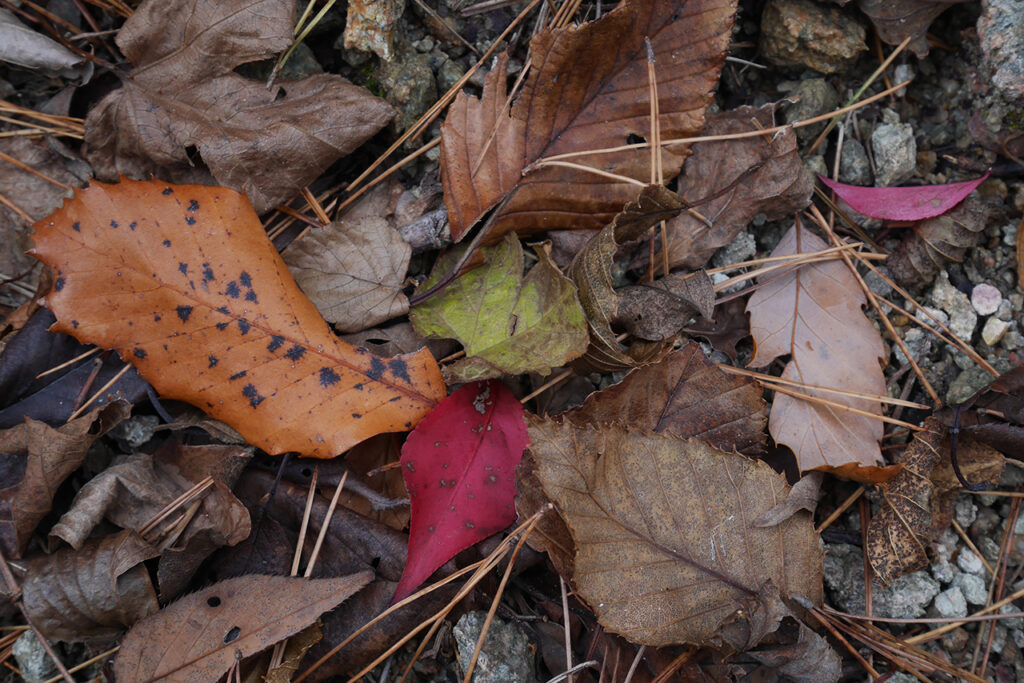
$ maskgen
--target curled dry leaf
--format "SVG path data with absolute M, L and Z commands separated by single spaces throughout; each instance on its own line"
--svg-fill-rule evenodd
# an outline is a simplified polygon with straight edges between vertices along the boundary
M 528 443 L 522 405 L 516 397 L 497 380 L 467 384 L 447 398 L 411 432 L 402 448 L 402 471 L 411 499 L 411 514 L 408 561 L 392 602 L 397 602 L 412 594 L 429 575 L 459 552 L 506 528 L 515 521 L 515 470 Z
M 58 428 L 52 428 L 41 422 L 27 420 L 22 424 L 0 432 L 0 501 L 0 545 L 6 559 L 21 558 L 37 525 L 50 511 L 54 494 L 66 478 L 82 465 L 92 443 L 130 414 L 130 406 L 123 402 L 118 401 L 90 412 Z
M 898 45 L 908 37 L 912 38 L 909 47 L 919 59 L 925 57 L 930 52 L 926 35 L 931 22 L 950 6 L 960 0 L 859 0 L 859 6 L 872 22 L 881 40 L 891 45 Z
M 941 215 L 949 211 L 963 200 L 990 176 L 988 172 L 981 177 L 972 181 L 945 184 L 908 187 L 863 187 L 839 183 L 819 174 L 818 178 L 852 208 L 862 215 L 885 220 L 904 221 L 917 221 Z
M 957 459 L 961 472 L 966 480 L 972 484 L 993 488 L 997 485 L 1006 463 L 1004 456 L 993 448 L 972 438 L 969 434 L 960 433 L 957 449 Z M 934 491 L 932 498 L 932 523 L 931 538 L 936 538 L 951 525 L 954 502 L 964 489 L 952 466 L 950 454 L 952 440 L 948 437 L 942 442 L 942 458 L 932 472 Z
M 789 518 L 798 512 L 804 510 L 813 513 L 816 508 L 821 485 L 824 476 L 823 472 L 810 472 L 801 477 L 792 487 L 785 501 L 774 507 L 753 521 L 756 526 L 773 526 Z
M 116 185 L 93 184 L 51 217 L 36 224 L 36 256 L 57 270 L 57 279 L 46 301 L 59 319 L 53 330 L 118 351 L 164 396 L 189 402 L 240 431 L 250 442 L 273 454 L 291 451 L 326 459 L 377 433 L 411 429 L 446 393 L 437 364 L 426 350 L 386 361 L 338 340 L 312 304 L 296 286 L 245 197 L 225 188 L 127 181 Z
M 782 355 L 792 355 L 781 377 L 805 384 L 882 396 L 887 392 L 881 364 L 884 346 L 878 331 L 861 311 L 866 299 L 856 279 L 843 262 L 831 261 L 788 268 L 760 279 L 766 281 L 747 301 L 756 351 L 750 365 L 761 368 Z M 883 468 L 879 442 L 883 433 L 883 422 L 865 416 L 777 392 L 770 415 L 769 430 L 776 442 L 791 447 L 801 470 L 824 469 L 856 480 L 877 483 L 895 474 L 898 469 Z M 772 253 L 772 257 L 824 250 L 828 245 L 797 222 Z M 881 415 L 879 402 L 808 388 L 799 392 Z
M 660 185 L 647 185 L 598 234 L 594 235 L 576 255 L 567 273 L 576 284 L 589 331 L 590 343 L 585 356 L 573 364 L 581 370 L 606 372 L 629 369 L 650 361 L 664 353 L 664 346 L 660 344 L 645 345 L 635 344 L 627 353 L 617 340 L 611 324 L 618 316 L 619 296 L 615 290 L 612 268 L 615 253 L 621 244 L 639 238 L 651 227 L 683 210 L 687 205 L 682 198 Z
M 120 635 L 124 630 L 160 608 L 147 569 L 141 562 L 159 555 L 159 551 L 131 530 L 89 541 L 79 550 L 66 548 L 49 555 L 38 556 L 26 561 L 26 577 L 22 586 L 24 611 L 47 638 L 65 641 L 77 641 L 92 638 L 108 638 Z
M 688 275 L 669 275 L 653 281 L 623 288 L 617 291 L 619 298 L 615 322 L 636 337 L 652 341 L 664 341 L 675 337 L 683 326 L 698 313 L 705 319 L 712 318 L 715 301 L 714 285 L 707 273 L 702 270 Z
M 236 664 L 236 657 L 248 657 L 306 628 L 325 612 L 331 610 L 373 580 L 373 572 L 365 571 L 345 577 L 320 579 L 251 575 L 225 580 L 179 600 L 134 626 L 122 641 L 114 669 L 117 680 L 138 681 L 165 678 L 186 681 L 216 680 Z
M 944 215 L 922 221 L 914 225 L 911 232 L 905 235 L 888 260 L 888 266 L 893 276 L 902 286 L 914 287 L 930 283 L 936 274 L 948 261 L 961 262 L 968 248 L 974 247 L 980 240 L 987 221 L 988 206 L 975 195 L 971 195 L 955 208 Z
M 700 441 L 609 426 L 594 428 L 529 418 L 530 450 L 537 463 L 538 476 L 571 530 L 577 549 L 574 578 L 578 594 L 594 609 L 604 627 L 637 643 L 652 645 L 733 642 L 737 630 L 747 629 L 747 640 L 755 642 L 778 621 L 766 615 L 782 613 L 778 597 L 801 596 L 818 605 L 821 601 L 822 556 L 809 514 L 800 514 L 770 529 L 754 527 L 750 521 L 785 498 L 788 490 L 784 479 L 763 462 L 720 451 Z
M 158 177 L 179 182 L 205 182 L 210 177 L 197 170 L 187 150 L 195 146 L 216 182 L 247 194 L 259 214 L 283 202 L 317 178 L 331 163 L 353 151 L 388 123 L 395 113 L 390 105 L 337 75 L 317 74 L 267 87 L 264 83 L 242 77 L 232 70 L 243 64 L 268 59 L 292 45 L 295 10 L 294 0 L 196 0 L 189 2 L 149 2 L 141 4 L 120 30 L 115 41 L 135 67 L 120 87 L 91 108 L 85 123 L 86 154 L 98 177 L 113 182 L 122 174 L 138 179 Z
M 477 218 L 515 187 L 515 194 L 492 228 L 492 240 L 512 230 L 523 234 L 559 228 L 600 228 L 636 195 L 634 185 L 568 167 L 528 168 L 544 156 L 625 145 L 631 135 L 650 136 L 650 104 L 647 96 L 648 60 L 644 40 L 649 37 L 654 54 L 660 109 L 660 131 L 663 139 L 688 137 L 699 132 L 725 57 L 736 7 L 736 0 L 629 0 L 594 22 L 557 29 L 541 29 L 531 41 L 530 52 L 533 66 L 510 112 L 505 108 L 507 56 L 502 56 L 487 77 L 480 100 L 461 94 L 451 106 L 442 130 L 441 167 L 453 238 L 460 239 Z M 647 182 L 650 177 L 650 150 L 634 149 L 580 158 L 573 161 Z M 663 175 L 669 180 L 677 174 L 686 154 L 675 148 L 664 148 Z
M 444 367 L 444 375 L 451 382 L 463 382 L 531 372 L 545 374 L 582 354 L 586 350 L 587 336 L 584 318 L 573 283 L 563 275 L 550 259 L 546 244 L 537 249 L 539 261 L 524 278 L 523 248 L 514 234 L 507 234 L 500 244 L 483 250 L 487 264 L 460 276 L 437 295 L 416 306 L 409 317 L 416 331 L 426 336 L 456 338 L 465 346 L 467 357 Z M 439 258 L 430 276 L 418 289 L 425 292 L 447 275 L 459 260 L 461 248 Z
M 754 217 L 762 213 L 770 220 L 776 220 L 806 207 L 813 189 L 813 176 L 805 169 L 798 153 L 795 131 L 787 130 L 769 136 L 696 143 L 679 182 L 678 193 L 693 203 L 722 193 L 720 197 L 700 203 L 697 210 L 708 222 L 689 212 L 682 212 L 668 223 L 668 248 L 671 267 L 701 268 L 719 248 L 729 244 Z M 774 126 L 775 104 L 770 104 L 760 108 L 744 107 L 709 115 L 704 135 L 723 135 L 741 133 Z
M 902 574 L 920 569 L 928 564 L 927 548 L 930 541 L 933 524 L 932 513 L 932 499 L 934 488 L 931 478 L 932 472 L 941 459 L 940 448 L 946 431 L 942 424 L 932 416 L 923 423 L 923 431 L 918 431 L 902 457 L 903 469 L 887 482 L 879 485 L 882 498 L 881 511 L 872 517 L 868 528 L 866 554 L 876 576 L 885 587 Z
M 357 332 L 408 312 L 408 301 L 402 291 L 412 249 L 384 217 L 369 217 L 358 219 L 340 219 L 322 228 L 313 230 L 286 250 L 284 258 L 299 286 L 311 299 L 325 319 L 343 333 Z

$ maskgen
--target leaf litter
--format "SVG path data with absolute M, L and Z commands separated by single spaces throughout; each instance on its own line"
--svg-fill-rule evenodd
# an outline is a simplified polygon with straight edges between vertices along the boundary
M 519 517 L 537 524 L 527 542 L 545 552 L 570 589 L 568 605 L 536 603 L 578 638 L 580 623 L 597 632 L 604 664 L 642 654 L 605 629 L 645 645 L 651 678 L 674 667 L 698 677 L 728 666 L 810 680 L 837 680 L 840 661 L 806 616 L 822 604 L 822 557 L 812 521 L 822 473 L 788 482 L 763 462 L 781 463 L 763 436 L 794 448 L 797 467 L 878 483 L 883 507 L 869 527 L 869 556 L 882 582 L 921 565 L 924 548 L 948 527 L 958 490 L 996 483 L 1005 459 L 982 440 L 1011 452 L 1019 441 L 1019 380 L 1009 372 L 969 402 L 938 414 L 952 434 L 932 420 L 895 459 L 880 451 L 883 345 L 862 308 L 857 279 L 835 260 L 791 266 L 785 262 L 825 246 L 799 224 L 772 255 L 732 281 L 753 279 L 749 327 L 740 296 L 714 297 L 720 272 L 696 270 L 758 217 L 780 218 L 808 206 L 811 184 L 791 128 L 773 129 L 775 105 L 706 114 L 732 29 L 734 2 L 711 0 L 685 4 L 629 0 L 595 21 L 568 28 L 559 18 L 533 38 L 523 88 L 506 97 L 510 52 L 495 60 L 479 99 L 460 94 L 441 129 L 441 178 L 456 241 L 505 198 L 469 246 L 431 254 L 447 244 L 429 177 L 409 194 L 389 182 L 340 216 L 307 186 L 388 122 L 393 110 L 366 92 L 325 74 L 263 86 L 232 69 L 272 56 L 292 44 L 293 5 L 142 4 L 116 39 L 135 68 L 88 114 L 86 153 L 100 176 L 114 181 L 120 173 L 158 180 L 93 186 L 37 225 L 38 254 L 55 267 L 49 299 L 61 330 L 112 349 L 143 372 L 130 394 L 104 379 L 127 368 L 108 352 L 98 373 L 64 337 L 40 333 L 50 322 L 26 309 L 0 362 L 21 392 L 8 409 L 28 415 L 56 396 L 61 409 L 5 432 L 42 438 L 4 461 L 17 483 L 3 492 L 14 524 L 4 528 L 5 557 L 26 557 L 19 607 L 59 639 L 111 638 L 132 624 L 116 668 L 130 679 L 164 667 L 186 677 L 219 677 L 244 656 L 293 634 L 282 668 L 268 650 L 257 666 L 273 680 L 286 680 L 315 658 L 318 677 L 357 672 L 453 594 L 446 588 L 369 624 L 433 573 L 443 578 L 494 546 Z M 890 261 L 897 280 L 926 282 L 948 261 L 960 261 L 986 224 L 975 195 L 956 206 L 974 186 L 901 189 L 890 203 L 917 221 Z M 247 202 L 222 187 L 185 186 L 182 181 L 240 189 L 261 212 L 301 193 L 319 221 L 278 258 Z M 717 365 L 681 333 L 703 334 L 735 362 L 750 358 L 743 337 L 754 336 L 753 366 L 784 365 L 800 389 Z M 191 425 L 205 429 L 204 441 L 249 442 L 272 454 L 293 451 L 335 461 L 255 460 L 284 480 L 246 465 L 251 449 L 180 441 Z M 54 477 L 38 476 L 38 457 L 71 423 L 86 426 Z M 543 557 L 518 550 L 496 592 L 528 585 Z M 115 458 L 103 433 L 146 393 L 164 424 L 154 431 L 146 413 L 119 426 Z M 212 628 L 188 650 L 177 646 L 181 609 L 207 614 Z M 518 238 L 553 228 L 578 231 L 556 250 L 541 242 L 525 253 Z M 341 610 L 305 590 L 323 580 L 347 583 Z M 730 138 L 650 151 L 643 142 L 702 133 Z M 557 418 L 528 414 L 530 450 L 521 406 L 540 392 L 536 406 L 577 405 Z M 87 397 L 108 407 L 61 427 Z M 50 383 L 34 376 L 66 360 L 72 368 Z M 661 111 L 653 128 L 643 83 L 657 93 Z M 493 497 L 475 469 L 480 463 L 502 486 Z M 683 272 L 655 273 L 658 249 Z M 545 644 L 561 634 L 553 622 L 533 629 Z M 280 222 L 270 233 L 283 245 L 298 231 Z M 334 579 L 287 579 L 315 553 L 308 574 Z M 164 450 L 126 448 L 157 433 Z M 239 577 L 212 585 L 196 568 L 208 559 L 214 577 Z M 647 182 L 681 173 L 676 192 Z M 51 506 L 66 513 L 55 527 L 40 523 Z M 281 609 L 246 597 L 274 592 Z M 201 418 L 174 399 L 190 400 L 213 417 Z M 495 594 L 482 584 L 467 602 Z M 769 412 L 760 384 L 775 391 Z M 467 473 L 445 477 L 465 459 Z M 457 274 L 461 253 L 475 258 Z

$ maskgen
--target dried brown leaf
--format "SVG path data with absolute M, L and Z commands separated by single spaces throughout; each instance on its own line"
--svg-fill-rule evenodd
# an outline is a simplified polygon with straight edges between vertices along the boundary
M 426 339 L 417 333 L 410 323 L 404 322 L 380 328 L 376 328 L 341 336 L 342 340 L 349 344 L 367 348 L 375 355 L 387 358 L 414 352 L 424 347 L 428 348 L 435 358 L 440 359 L 452 354 L 459 348 L 459 344 L 453 340 Z
M 247 657 L 308 627 L 323 613 L 332 609 L 372 581 L 374 572 L 366 571 L 344 577 L 325 579 L 305 579 L 292 577 L 249 575 L 223 581 L 179 600 L 131 629 L 122 642 L 114 670 L 118 680 L 149 680 L 168 677 L 180 681 L 203 681 L 216 680 L 234 665 L 237 657 Z
M 1018 367 L 1010 370 L 994 380 L 960 406 L 942 409 L 937 415 L 948 427 L 958 426 L 961 432 L 998 450 L 1011 457 L 1024 459 L 1024 368 Z M 956 412 L 960 412 L 959 421 L 956 421 Z
M 651 282 L 618 289 L 619 298 L 615 322 L 636 337 L 652 341 L 663 341 L 675 337 L 684 325 L 698 313 L 705 319 L 712 318 L 715 301 L 714 285 L 707 273 L 702 270 L 685 275 L 671 274 Z
M 872 22 L 880 39 L 890 45 L 899 45 L 906 37 L 913 37 L 908 47 L 921 59 L 930 52 L 926 35 L 931 22 L 957 0 L 859 0 L 859 6 Z
M 579 595 L 590 604 L 606 628 L 644 645 L 735 642 L 738 632 L 746 631 L 745 640 L 756 642 L 776 625 L 781 606 L 769 596 L 775 586 L 783 597 L 802 596 L 817 604 L 821 601 L 822 556 L 809 514 L 801 514 L 769 529 L 752 527 L 751 520 L 785 498 L 788 488 L 783 478 L 762 462 L 717 450 L 703 442 L 609 426 L 594 428 L 530 418 L 531 449 L 545 490 L 566 520 L 576 544 L 575 582 Z
M 706 338 L 715 350 L 726 354 L 734 363 L 737 358 L 736 345 L 742 340 L 750 335 L 749 324 L 745 309 L 745 301 L 741 298 L 736 298 L 717 305 L 714 312 L 714 319 L 709 325 L 707 321 L 700 321 L 692 327 L 683 330 L 691 336 Z
M 781 377 L 812 385 L 882 396 L 887 392 L 882 372 L 883 344 L 878 331 L 861 311 L 866 299 L 853 275 L 843 262 L 830 261 L 788 268 L 764 277 L 764 284 L 750 296 L 747 307 L 756 349 L 750 365 L 761 368 L 784 354 L 792 356 Z M 883 432 L 883 422 L 837 408 L 777 393 L 770 413 L 769 430 L 776 442 L 791 447 L 802 471 L 818 469 L 842 471 L 844 477 L 877 482 L 886 478 L 879 445 Z M 777 256 L 817 251 L 828 248 L 824 242 L 797 222 L 771 254 Z M 813 389 L 800 389 L 799 392 L 881 415 L 879 402 Z
M 507 57 L 502 56 L 487 77 L 480 100 L 461 94 L 451 106 L 442 131 L 441 158 L 443 180 L 453 236 L 458 241 L 479 216 L 515 187 L 517 191 L 492 228 L 492 241 L 515 229 L 520 235 L 558 228 L 600 228 L 636 195 L 634 185 L 572 169 L 552 167 L 529 171 L 528 165 L 546 156 L 626 144 L 630 135 L 650 135 L 646 39 L 650 39 L 656 62 L 662 138 L 682 138 L 699 132 L 725 56 L 736 6 L 735 0 L 630 0 L 595 21 L 578 26 L 540 30 L 531 41 L 532 68 L 510 112 L 505 107 Z M 591 156 L 575 161 L 647 182 L 650 177 L 650 152 L 642 149 Z M 686 153 L 668 147 L 664 150 L 663 173 L 667 180 L 677 175 Z
M 310 233 L 294 244 L 282 255 L 299 286 L 313 302 L 322 315 L 341 333 L 357 332 L 409 312 L 408 300 L 402 291 L 412 249 L 384 217 L 369 217 L 360 219 L 340 219 Z
M 56 429 L 41 422 L 26 420 L 24 424 L 0 432 L 0 479 L 3 483 L 0 493 L 0 543 L 4 556 L 10 559 L 21 558 L 35 528 L 51 509 L 53 497 L 61 483 L 83 463 L 91 443 L 130 414 L 130 406 L 124 402 L 118 401 L 99 408 Z
M 928 564 L 926 549 L 930 540 L 933 522 L 931 508 L 934 488 L 931 479 L 932 471 L 941 459 L 939 448 L 946 431 L 942 424 L 933 417 L 929 417 L 906 450 L 902 458 L 903 469 L 891 479 L 878 486 L 883 499 L 881 511 L 871 519 L 867 532 L 867 555 L 876 577 L 887 587 L 892 581 L 906 572 L 915 571 Z
M 144 2 L 123 25 L 115 41 L 135 67 L 121 88 L 107 95 L 90 111 L 85 124 L 86 153 L 99 178 L 115 182 L 121 174 L 140 180 L 155 176 L 172 182 L 209 184 L 210 176 L 195 165 L 187 150 L 194 146 L 217 183 L 247 194 L 259 214 L 281 203 L 318 177 L 331 163 L 353 151 L 389 122 L 395 112 L 390 105 L 337 75 L 317 74 L 298 80 L 277 83 L 271 87 L 233 73 L 239 65 L 269 58 L 292 45 L 296 4 L 271 0 L 197 0 L 193 2 Z
M 944 215 L 918 222 L 903 238 L 890 257 L 887 264 L 895 280 L 905 287 L 917 287 L 931 282 L 938 271 L 949 261 L 961 263 L 967 250 L 977 245 L 986 225 L 988 207 L 976 194 L 972 194 L 955 208 Z
M 388 465 L 397 465 L 401 454 L 402 439 L 396 434 L 382 434 L 358 444 L 345 455 L 345 463 L 353 473 L 384 498 L 395 500 L 409 500 L 400 468 Z M 410 509 L 407 503 L 381 507 L 359 493 L 344 490 L 338 501 L 349 509 L 398 531 L 405 529 L 410 519 Z
M 961 472 L 966 480 L 973 484 L 993 487 L 997 485 L 1005 465 L 1005 458 L 998 451 L 962 432 L 958 440 L 957 459 Z M 948 436 L 942 443 L 942 458 L 931 474 L 934 487 L 931 512 L 932 520 L 931 538 L 936 538 L 951 525 L 954 503 L 959 494 L 964 490 L 952 467 L 950 455 L 951 442 Z
M 79 550 L 65 548 L 53 554 L 34 557 L 26 562 L 26 576 L 22 587 L 24 611 L 48 639 L 67 641 L 113 637 L 159 608 L 148 572 L 142 562 L 160 553 L 133 531 L 124 531 L 117 534 L 90 540 Z
M 797 150 L 797 139 L 794 131 L 787 130 L 773 135 L 733 140 L 698 143 L 692 146 L 692 158 L 688 159 L 677 191 L 690 202 L 696 202 L 724 191 L 735 183 L 733 187 L 719 197 L 698 205 L 697 210 L 710 221 L 710 225 L 687 211 L 668 222 L 668 248 L 671 267 L 684 266 L 692 269 L 702 267 L 717 249 L 730 243 L 755 216 L 762 213 L 770 220 L 776 220 L 808 206 L 815 179 L 804 167 Z M 759 108 L 745 107 L 709 115 L 705 135 L 719 135 L 740 133 L 774 126 L 774 103 Z
M 810 472 L 801 477 L 792 487 L 786 499 L 753 521 L 753 525 L 766 527 L 776 525 L 802 510 L 813 513 L 816 508 L 819 493 L 824 474 L 820 472 Z

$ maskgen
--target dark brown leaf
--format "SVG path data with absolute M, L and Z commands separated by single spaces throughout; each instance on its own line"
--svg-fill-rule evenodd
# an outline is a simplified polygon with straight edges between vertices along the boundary
M 890 45 L 899 45 L 906 37 L 913 37 L 908 47 L 921 59 L 930 52 L 926 35 L 928 28 L 934 19 L 958 0 L 859 0 L 859 6 L 873 23 L 880 39 Z
M 553 167 L 530 171 L 528 165 L 546 156 L 625 144 L 631 135 L 650 136 L 646 39 L 650 39 L 656 62 L 662 139 L 681 138 L 700 132 L 731 34 L 735 0 L 630 0 L 595 21 L 559 29 L 542 29 L 531 41 L 532 68 L 510 112 L 505 108 L 507 57 L 501 57 L 487 77 L 480 100 L 462 94 L 453 102 L 442 130 L 441 166 L 453 237 L 458 240 L 479 216 L 515 187 L 517 191 L 488 235 L 494 241 L 513 229 L 521 235 L 554 228 L 599 229 L 635 195 L 635 186 L 573 169 Z M 585 157 L 574 161 L 646 182 L 650 177 L 650 150 L 640 149 Z M 667 180 L 677 175 L 686 153 L 674 148 L 664 148 L 663 173 Z
M 82 464 L 90 446 L 96 439 L 129 415 L 130 407 L 126 403 L 119 401 L 97 409 L 56 429 L 41 422 L 27 420 L 22 424 L 0 432 L 0 483 L 0 539 L 3 555 L 9 559 L 21 558 L 38 523 L 51 509 L 53 497 L 61 483 Z
M 949 213 L 916 223 L 911 231 L 906 234 L 888 260 L 888 266 L 895 280 L 905 287 L 915 287 L 932 282 L 935 275 L 948 261 L 961 262 L 968 248 L 976 246 L 986 225 L 988 207 L 976 194 L 972 194 Z
M 881 510 L 871 519 L 867 532 L 867 555 L 876 576 L 883 585 L 887 586 L 896 578 L 909 571 L 915 571 L 927 565 L 928 561 L 926 550 L 930 541 L 933 521 L 931 509 L 933 492 L 932 471 L 941 459 L 940 451 L 941 443 L 946 431 L 942 424 L 933 417 L 929 417 L 906 450 L 902 459 L 903 468 L 895 477 L 878 486 L 883 500 Z
M 720 197 L 699 205 L 696 210 L 709 221 L 709 225 L 691 213 L 684 212 L 668 222 L 668 240 L 669 260 L 672 267 L 681 266 L 693 269 L 702 267 L 717 249 L 730 243 L 755 216 L 764 213 L 769 220 L 776 220 L 808 206 L 815 179 L 804 167 L 797 150 L 795 131 L 787 130 L 777 134 L 744 139 L 696 143 L 679 182 L 679 194 L 692 203 L 717 194 L 735 185 Z M 744 106 L 730 111 L 709 115 L 705 135 L 721 135 L 745 132 L 774 126 L 775 105 L 767 105 L 758 109 Z
M 998 451 L 962 432 L 958 440 L 957 459 L 961 472 L 967 481 L 973 484 L 994 487 L 999 482 L 1000 476 L 1005 466 L 1005 459 Z M 951 440 L 947 437 L 942 444 L 942 458 L 931 474 L 934 487 L 931 512 L 932 518 L 931 538 L 936 538 L 945 530 L 950 527 L 953 513 L 953 505 L 956 499 L 964 490 L 952 467 L 950 456 Z
M 652 282 L 618 289 L 619 298 L 615 323 L 619 324 L 634 336 L 651 341 L 664 341 L 675 337 L 686 323 L 698 313 L 705 319 L 712 318 L 715 301 L 714 286 L 709 276 L 703 270 L 685 275 L 668 275 Z
M 160 553 L 133 531 L 124 532 L 91 540 L 78 550 L 67 548 L 50 555 L 38 556 L 27 561 L 26 577 L 22 587 L 25 612 L 48 638 L 65 641 L 113 637 L 159 608 L 148 572 L 142 562 Z
M 785 480 L 764 463 L 715 449 L 700 441 L 606 426 L 595 429 L 533 418 L 529 420 L 531 447 L 543 486 L 567 522 L 576 544 L 575 583 L 578 594 L 592 606 L 605 628 L 645 645 L 736 642 L 737 629 L 745 629 L 750 643 L 774 628 L 783 607 L 769 596 L 774 585 L 784 597 L 798 595 L 820 604 L 822 557 L 809 515 L 802 513 L 773 528 L 752 527 L 751 520 L 784 499 L 788 490 Z
M 749 323 L 746 315 L 744 298 L 736 298 L 715 306 L 714 319 L 710 325 L 705 321 L 701 321 L 683 331 L 693 336 L 706 338 L 715 350 L 726 354 L 734 363 L 737 358 L 736 345 L 742 340 L 750 335 Z
M 937 415 L 948 427 L 959 426 L 961 431 L 1011 457 L 1022 459 L 1024 452 L 1024 368 L 1017 367 L 1010 370 L 979 391 L 961 406 L 943 409 Z M 955 413 L 958 409 L 961 413 L 957 423 Z
M 250 575 L 226 580 L 187 596 L 138 624 L 127 634 L 121 644 L 114 670 L 118 680 L 136 681 L 168 678 L 183 681 L 214 681 L 234 666 L 237 657 L 250 656 L 306 628 L 325 612 L 331 610 L 372 581 L 373 572 L 365 571 L 350 576 L 326 579 L 307 579 L 291 577 Z
M 174 182 L 209 184 L 209 175 L 195 167 L 187 148 L 195 146 L 216 182 L 245 193 L 259 214 L 286 200 L 318 177 L 331 163 L 353 151 L 390 121 L 394 112 L 390 105 L 338 76 L 318 73 L 299 80 L 276 83 L 272 88 L 233 72 L 241 64 L 270 58 L 292 45 L 296 3 L 271 0 L 198 0 L 194 2 L 154 2 L 141 4 L 120 30 L 115 41 L 135 67 L 121 88 L 109 94 L 90 111 L 85 123 L 87 156 L 99 178 L 115 182 L 121 174 L 140 180 L 154 176 Z

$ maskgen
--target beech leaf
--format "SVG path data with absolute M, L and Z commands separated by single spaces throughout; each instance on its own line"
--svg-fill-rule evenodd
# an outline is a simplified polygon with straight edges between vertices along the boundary
M 436 362 L 427 350 L 386 360 L 340 341 L 297 287 L 245 197 L 223 187 L 175 186 L 155 181 L 124 181 L 117 185 L 94 183 L 52 216 L 36 224 L 36 256 L 56 270 L 56 281 L 46 301 L 59 320 L 51 329 L 120 352 L 163 396 L 190 402 L 239 431 L 251 443 L 274 455 L 293 450 L 303 455 L 330 458 L 376 433 L 408 430 L 443 397 L 445 390 Z
M 408 437 L 402 449 L 402 470 L 411 498 L 411 517 L 408 561 L 392 602 L 397 602 L 408 596 L 438 567 L 462 550 L 504 529 L 514 522 L 515 470 L 528 443 L 522 407 L 518 399 L 497 380 L 467 384 L 452 394 L 424 419 Z
M 114 181 L 122 174 L 138 179 L 157 177 L 178 182 L 204 182 L 210 177 L 196 169 L 187 149 L 195 146 L 216 182 L 247 194 L 259 214 L 281 203 L 321 175 L 331 163 L 353 151 L 388 123 L 395 113 L 388 103 L 333 74 L 317 74 L 267 87 L 265 83 L 242 77 L 233 71 L 242 64 L 268 59 L 292 45 L 295 22 L 295 0 L 157 0 L 142 3 L 121 27 L 115 41 L 135 67 L 119 89 L 112 91 L 90 110 L 85 123 L 86 156 L 101 180 Z
M 442 129 L 441 155 L 442 177 L 453 238 L 459 240 L 478 217 L 515 187 L 516 192 L 488 235 L 495 240 L 510 230 L 523 234 L 560 228 L 601 228 L 635 193 L 635 185 L 565 167 L 528 168 L 542 157 L 627 144 L 631 135 L 650 136 L 646 37 L 653 48 L 660 106 L 660 127 L 662 139 L 689 137 L 700 132 L 728 46 L 736 7 L 735 0 L 630 0 L 588 24 L 539 31 L 530 42 L 532 68 L 510 112 L 506 105 L 506 56 L 501 56 L 487 77 L 480 100 L 461 93 L 452 105 Z M 650 177 L 650 150 L 635 149 L 585 157 L 574 161 L 646 182 Z M 663 172 L 666 179 L 676 176 L 687 152 L 665 146 Z
M 374 578 L 373 571 L 363 571 L 346 577 L 319 579 L 306 579 L 293 577 L 250 575 L 225 580 L 183 598 L 134 626 L 122 641 L 114 669 L 117 680 L 132 681 L 167 679 L 181 681 L 215 681 L 236 663 L 236 657 L 248 657 L 310 626 L 323 613 L 334 608 L 369 583 Z
M 310 298 L 322 315 L 342 333 L 357 332 L 408 312 L 408 300 L 402 292 L 412 249 L 386 219 L 379 216 L 353 219 L 342 219 L 307 234 L 285 251 L 284 258 L 299 286 Z
M 487 264 L 459 277 L 437 295 L 416 306 L 410 315 L 414 329 L 425 336 L 455 338 L 465 346 L 467 357 L 444 367 L 445 378 L 452 382 L 463 382 L 531 372 L 545 374 L 582 354 L 586 350 L 587 334 L 584 318 L 573 283 L 562 274 L 550 259 L 545 245 L 536 250 L 540 261 L 523 277 L 524 259 L 522 247 L 514 234 L 508 234 L 500 244 L 483 250 Z M 420 285 L 419 290 L 428 290 L 455 266 L 461 251 L 455 250 L 438 260 L 430 277 Z
M 905 187 L 863 187 L 840 183 L 819 174 L 818 178 L 852 208 L 860 214 L 874 218 L 897 221 L 916 221 L 942 215 L 950 210 L 964 199 L 990 176 L 987 171 L 983 176 L 975 180 L 948 184 Z
M 785 610 L 777 598 L 800 596 L 817 605 L 822 601 L 822 555 L 810 516 L 802 512 L 772 528 L 756 528 L 751 521 L 786 498 L 789 486 L 766 463 L 716 449 L 700 441 L 612 426 L 582 427 L 530 417 L 530 450 L 545 490 L 569 525 L 577 548 L 574 582 L 579 595 L 591 606 L 606 629 L 645 645 L 737 643 L 737 631 L 747 631 L 746 640 L 756 642 L 776 625 Z
M 766 276 L 764 284 L 750 296 L 747 307 L 756 350 L 750 366 L 763 367 L 782 355 L 792 355 L 781 377 L 806 384 L 883 396 L 887 390 L 881 364 L 884 346 L 878 331 L 860 309 L 867 302 L 858 283 L 845 264 L 835 260 L 784 269 Z M 883 433 L 883 422 L 859 414 L 779 393 L 774 398 L 769 421 L 769 431 L 776 442 L 792 448 L 800 470 L 825 469 L 859 481 L 880 482 L 896 473 L 878 465 L 882 460 L 879 442 Z M 824 250 L 828 245 L 797 222 L 772 253 L 773 257 Z M 808 388 L 797 391 L 881 415 L 879 402 Z

